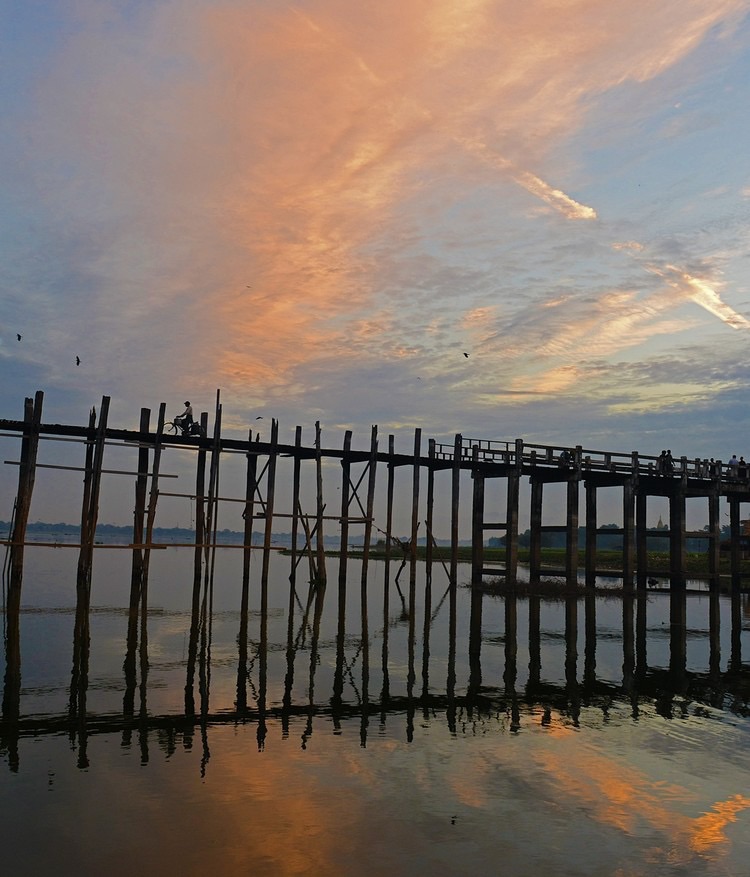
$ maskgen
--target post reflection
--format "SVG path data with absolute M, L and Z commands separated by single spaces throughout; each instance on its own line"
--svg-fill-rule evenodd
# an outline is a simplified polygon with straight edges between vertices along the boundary
M 566 594 L 556 599 L 447 585 L 438 600 L 433 599 L 434 578 L 410 585 L 407 613 L 391 614 L 390 581 L 383 582 L 382 623 L 371 624 L 368 585 L 359 580 L 359 602 L 346 593 L 353 582 L 339 583 L 336 601 L 326 601 L 326 584 L 289 583 L 281 609 L 269 600 L 269 582 L 260 579 L 260 612 L 252 615 L 244 597 L 239 610 L 231 687 L 222 682 L 221 697 L 231 688 L 233 704 L 212 696 L 214 616 L 212 575 L 203 568 L 193 578 L 185 631 L 186 648 L 183 656 L 184 708 L 180 716 L 161 715 L 149 701 L 149 687 L 155 684 L 149 662 L 149 615 L 143 582 L 136 582 L 126 618 L 120 716 L 107 715 L 107 726 L 116 726 L 126 747 L 136 738 L 143 764 L 148 763 L 155 725 L 161 749 L 176 746 L 175 724 L 186 748 L 200 736 L 202 772 L 210 762 L 210 726 L 228 720 L 255 723 L 258 749 L 263 750 L 275 725 L 288 738 L 293 719 L 304 718 L 301 744 L 304 749 L 319 726 L 340 734 L 356 718 L 361 747 L 367 747 L 372 715 L 378 715 L 380 734 L 387 728 L 412 744 L 417 734 L 416 716 L 424 723 L 443 721 L 452 733 L 459 733 L 458 714 L 482 721 L 501 715 L 511 731 L 519 731 L 529 711 L 549 722 L 554 710 L 576 727 L 584 710 L 594 705 L 606 713 L 611 703 L 624 700 L 636 718 L 646 700 L 665 718 L 683 714 L 688 697 L 722 708 L 727 702 L 741 704 L 750 671 L 741 663 L 742 625 L 748 601 L 742 594 L 724 598 L 715 591 L 700 598 L 705 610 L 705 631 L 696 633 L 709 646 L 706 668 L 688 670 L 688 646 L 693 633 L 688 629 L 686 593 L 678 589 L 657 599 L 642 590 L 620 596 L 621 652 L 618 678 L 601 678 L 599 666 L 612 668 L 612 659 L 601 661 L 598 651 L 620 638 L 611 628 L 612 613 L 595 593 Z M 81 768 L 89 767 L 89 738 L 93 728 L 103 728 L 101 711 L 90 698 L 91 614 L 89 582 L 85 577 L 79 580 L 73 625 L 73 652 L 66 714 L 38 727 L 65 727 Z M 1 741 L 11 769 L 19 768 L 18 735 L 24 712 L 21 681 L 20 611 L 6 612 L 5 661 Z M 484 624 L 502 618 L 502 652 L 488 648 Z M 371 666 L 371 651 L 379 639 L 381 661 Z M 519 668 L 519 656 L 528 648 L 528 664 Z M 268 661 L 275 651 L 284 657 L 280 665 Z M 284 617 L 283 625 L 272 624 L 273 617 Z M 228 643 L 220 644 L 225 661 Z M 271 668 L 281 666 L 277 680 Z M 728 624 L 723 641 L 721 623 Z M 579 642 L 583 660 L 579 669 Z

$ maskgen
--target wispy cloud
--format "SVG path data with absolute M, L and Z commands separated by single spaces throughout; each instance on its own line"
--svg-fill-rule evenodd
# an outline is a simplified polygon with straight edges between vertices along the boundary
M 77 27 L 49 50 L 31 91 L 34 104 L 14 109 L 4 123 L 3 142 L 15 146 L 11 214 L 29 229 L 23 247 L 5 244 L 9 275 L 22 280 L 24 318 L 46 321 L 46 343 L 32 361 L 54 381 L 57 358 L 75 343 L 86 343 L 97 381 L 135 398 L 146 390 L 164 395 L 187 383 L 208 394 L 218 384 L 241 400 L 276 393 L 291 409 L 330 403 L 341 420 L 361 403 L 362 390 L 347 375 L 403 375 L 404 396 L 393 393 L 394 421 L 413 409 L 411 367 L 440 387 L 445 405 L 483 418 L 488 383 L 517 398 L 604 387 L 593 361 L 652 355 L 705 319 L 737 329 L 750 326 L 721 278 L 713 242 L 693 240 L 676 254 L 643 235 L 637 208 L 630 204 L 615 217 L 612 174 L 599 176 L 591 157 L 570 148 L 575 138 L 586 145 L 586 122 L 602 95 L 655 82 L 706 44 L 729 34 L 747 9 L 743 0 L 640 1 L 593 10 L 589 4 L 404 2 L 352 7 L 316 0 L 300 6 L 176 0 L 124 10 L 95 3 L 77 3 Z M 679 68 L 684 81 L 700 80 L 701 69 Z M 469 368 L 460 353 L 472 346 Z

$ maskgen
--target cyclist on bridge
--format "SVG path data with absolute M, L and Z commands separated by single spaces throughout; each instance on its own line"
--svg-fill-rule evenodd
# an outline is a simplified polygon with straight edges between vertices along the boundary
M 181 414 L 174 417 L 174 422 L 178 424 L 182 430 L 184 434 L 189 434 L 193 421 L 193 410 L 190 401 L 184 401 L 185 411 Z

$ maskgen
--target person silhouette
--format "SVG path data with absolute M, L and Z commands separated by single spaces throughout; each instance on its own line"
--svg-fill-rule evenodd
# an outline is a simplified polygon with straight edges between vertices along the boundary
M 190 401 L 184 401 L 185 410 L 182 414 L 178 415 L 174 418 L 174 422 L 178 424 L 182 431 L 183 435 L 189 435 L 190 433 L 193 422 L 193 410 Z

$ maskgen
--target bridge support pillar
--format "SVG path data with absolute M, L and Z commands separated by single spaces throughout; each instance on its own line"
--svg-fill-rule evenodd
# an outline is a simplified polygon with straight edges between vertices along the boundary
M 541 535 L 543 491 L 543 482 L 538 478 L 531 476 L 530 538 L 530 555 L 529 559 L 530 579 L 533 583 L 539 580 L 541 569 Z
M 485 491 L 485 475 L 477 468 L 478 450 L 475 446 L 473 450 L 473 461 L 475 465 L 472 471 L 473 487 L 472 514 L 472 585 L 481 585 L 484 560 L 484 513 Z
M 577 471 L 571 473 L 567 485 L 566 543 L 565 571 L 568 585 L 576 584 L 578 571 L 578 536 L 579 514 L 579 483 Z
M 622 557 L 623 579 L 623 588 L 632 590 L 635 561 L 635 490 L 634 479 L 630 478 L 623 484 L 623 553 Z
M 681 482 L 675 481 L 669 497 L 670 531 L 669 537 L 670 541 L 670 588 L 684 588 L 686 584 L 686 568 L 687 564 L 686 547 L 686 503 L 685 492 Z
M 709 512 L 709 529 L 708 564 L 710 579 L 710 590 L 718 593 L 719 586 L 721 535 L 719 491 L 714 489 L 708 498 Z
M 740 568 L 741 560 L 740 537 L 741 530 L 740 521 L 740 503 L 738 498 L 734 496 L 729 496 L 728 498 L 730 513 L 730 529 L 731 549 L 730 556 L 731 578 L 731 588 L 734 593 L 740 592 L 741 584 L 741 573 Z
M 587 587 L 593 588 L 595 584 L 597 528 L 597 494 L 596 485 L 589 481 L 585 483 L 586 510 L 585 508 L 586 524 L 585 571 Z
M 509 472 L 507 482 L 506 542 L 505 560 L 506 572 L 506 582 L 515 583 L 517 577 L 518 559 L 518 528 L 520 484 L 520 475 L 518 471 Z
M 635 496 L 636 508 L 636 555 L 637 577 L 637 588 L 646 589 L 648 569 L 647 524 L 647 492 L 643 489 L 638 489 Z

